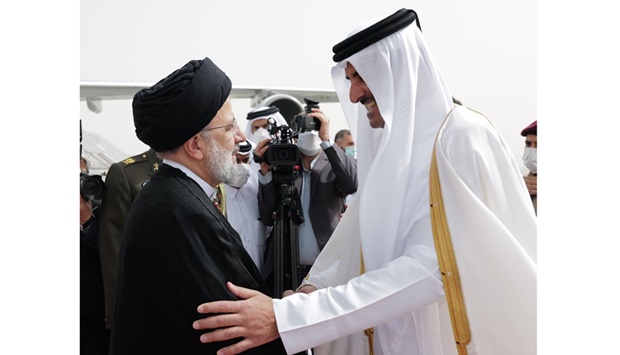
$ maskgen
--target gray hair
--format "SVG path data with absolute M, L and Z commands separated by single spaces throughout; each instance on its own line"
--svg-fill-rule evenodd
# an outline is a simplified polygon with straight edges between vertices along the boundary
M 341 129 L 343 130 L 338 131 L 335 136 L 334 142 L 338 142 L 342 139 L 347 135 L 351 135 L 351 134 L 350 130 L 346 129 Z

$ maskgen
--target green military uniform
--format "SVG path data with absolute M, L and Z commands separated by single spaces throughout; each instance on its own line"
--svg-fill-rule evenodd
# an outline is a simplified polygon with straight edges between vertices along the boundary
M 111 165 L 105 179 L 106 188 L 102 199 L 99 226 L 99 245 L 101 265 L 103 273 L 105 299 L 106 327 L 111 328 L 113 320 L 115 294 L 117 286 L 117 261 L 124 227 L 130 207 L 143 186 L 150 180 L 152 174 L 158 169 L 161 162 L 153 150 L 149 149 L 145 152 L 131 157 Z

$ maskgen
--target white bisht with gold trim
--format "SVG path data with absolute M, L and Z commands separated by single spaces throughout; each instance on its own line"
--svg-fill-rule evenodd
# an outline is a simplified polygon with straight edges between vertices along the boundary
M 443 124 L 453 106 L 452 97 L 418 27 L 411 25 L 349 56 L 332 69 L 333 80 L 351 130 L 358 143 L 358 191 L 331 238 L 317 259 L 305 283 L 315 284 L 320 289 L 310 294 L 296 294 L 273 302 L 278 329 L 287 351 L 291 353 L 314 347 L 315 354 L 349 355 L 370 354 L 437 355 L 457 353 L 433 237 L 429 198 L 429 179 L 432 151 L 436 145 L 436 158 L 446 217 L 454 248 L 472 340 L 467 349 L 469 354 L 494 355 L 530 355 L 536 353 L 536 217 L 517 164 L 500 134 L 483 115 L 458 105 Z M 371 91 L 385 123 L 383 130 L 369 127 L 366 107 L 349 101 L 349 82 L 345 77 L 344 69 L 348 62 L 352 65 Z M 369 342 L 363 330 L 373 327 L 374 331 L 373 349 L 369 349 Z
M 500 136 L 485 118 L 465 108 L 457 108 L 439 134 L 437 146 L 437 161 L 447 218 L 455 250 L 472 337 L 468 354 L 536 354 L 536 231 L 535 216 L 515 160 L 506 158 L 511 154 Z M 424 217 L 412 226 L 409 240 L 400 251 L 394 249 L 394 260 L 360 276 L 359 237 L 359 198 L 364 197 L 358 193 L 330 241 L 320 256 L 306 282 L 322 288 L 309 295 L 297 295 L 274 301 L 280 334 L 289 352 L 315 347 L 315 354 L 368 354 L 368 342 L 363 330 L 376 324 L 375 354 L 457 354 L 432 239 L 429 217 Z M 475 137 L 464 133 L 473 129 L 479 132 Z M 372 250 L 360 246 L 366 255 L 373 255 Z M 498 186 L 484 181 L 503 181 Z

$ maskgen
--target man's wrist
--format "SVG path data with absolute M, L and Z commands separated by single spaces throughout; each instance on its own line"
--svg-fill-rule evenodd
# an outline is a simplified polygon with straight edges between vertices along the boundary
M 318 288 L 314 285 L 309 283 L 305 283 L 301 285 L 294 291 L 297 292 L 310 293 L 308 292 L 303 292 L 302 289 L 310 287 L 312 288 L 312 291 L 316 291 Z

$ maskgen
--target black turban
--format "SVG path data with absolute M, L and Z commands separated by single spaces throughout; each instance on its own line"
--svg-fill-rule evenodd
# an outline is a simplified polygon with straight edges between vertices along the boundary
M 206 126 L 215 116 L 229 96 L 232 84 L 227 75 L 212 62 L 208 57 L 203 60 L 192 60 L 152 86 L 136 93 L 133 99 L 133 112 L 136 135 L 143 142 L 158 152 L 167 151 L 180 146 Z

